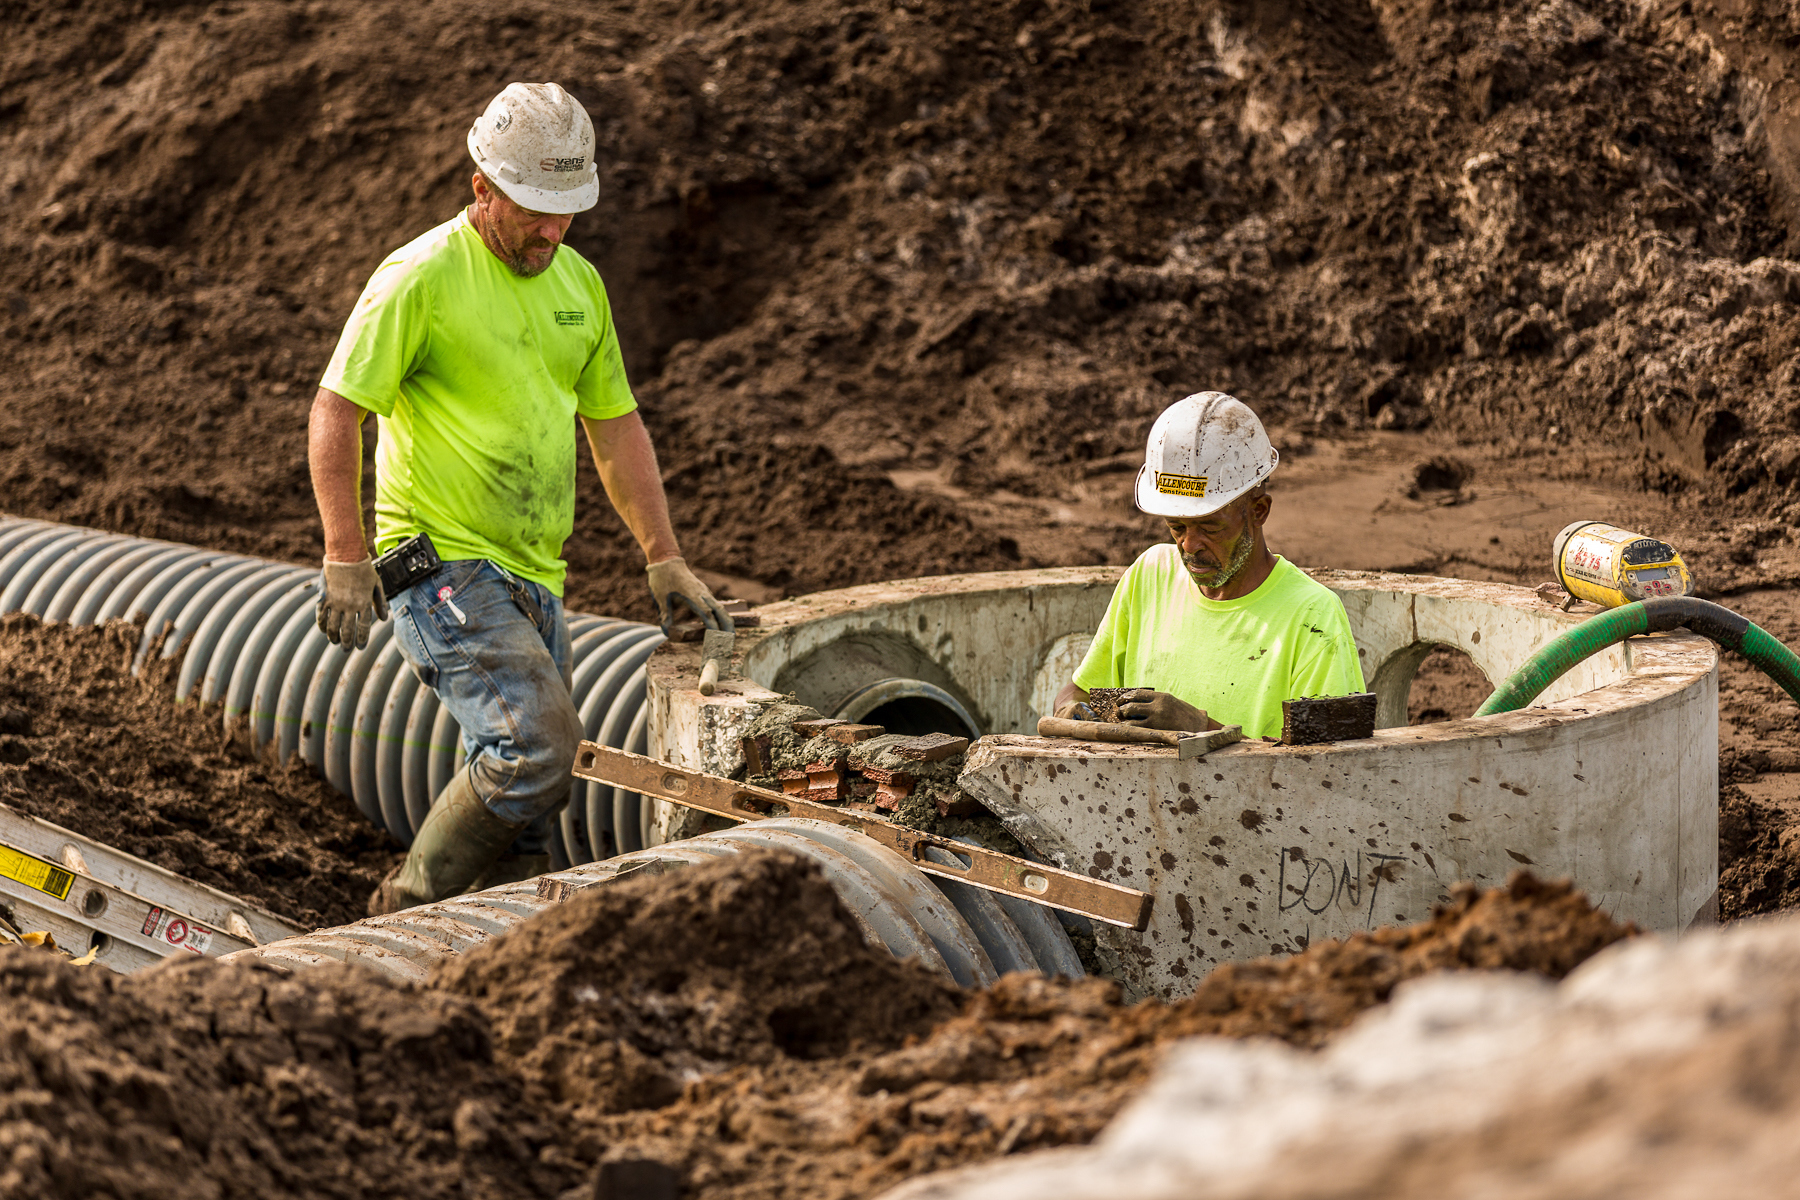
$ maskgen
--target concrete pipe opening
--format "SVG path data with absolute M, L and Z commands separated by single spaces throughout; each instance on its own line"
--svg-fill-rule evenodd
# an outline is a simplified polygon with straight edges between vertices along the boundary
M 881 725 L 891 733 L 910 735 L 944 733 L 976 740 L 981 733 L 974 718 L 957 698 L 943 688 L 922 680 L 893 677 L 876 681 L 858 690 L 845 700 L 834 715 L 839 719 Z

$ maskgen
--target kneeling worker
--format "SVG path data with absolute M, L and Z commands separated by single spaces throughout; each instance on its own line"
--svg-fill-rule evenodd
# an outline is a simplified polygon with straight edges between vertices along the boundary
M 1265 485 L 1279 458 L 1257 417 L 1244 403 L 1219 392 L 1203 392 L 1165 409 L 1152 428 L 1134 496 L 1139 509 L 1164 519 L 1174 543 L 1154 546 L 1142 554 L 1120 580 L 1085 660 L 1057 696 L 1056 716 L 1091 719 L 1088 689 L 1131 687 L 1139 691 L 1121 699 L 1120 716 L 1127 723 L 1158 729 L 1200 731 L 1238 723 L 1248 738 L 1281 735 L 1283 700 L 1349 694 L 1365 690 L 1359 658 L 1343 605 L 1332 592 L 1268 549 L 1263 531 L 1272 505 Z

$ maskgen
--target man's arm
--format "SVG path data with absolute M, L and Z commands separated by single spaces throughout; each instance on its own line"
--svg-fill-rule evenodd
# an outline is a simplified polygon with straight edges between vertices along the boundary
M 310 414 L 308 456 L 312 485 L 322 521 L 325 545 L 325 559 L 329 562 L 357 562 L 370 556 L 362 525 L 361 483 L 362 465 L 361 425 L 368 412 L 335 392 L 321 387 L 315 396 Z
M 362 650 L 375 623 L 388 617 L 388 607 L 365 539 L 361 517 L 362 422 L 367 412 L 337 393 L 321 387 L 316 394 L 309 420 L 308 458 L 313 488 L 321 515 L 326 549 L 317 614 L 317 625 L 330 641 Z
M 604 419 L 580 418 L 608 498 L 644 551 L 647 563 L 655 563 L 680 556 L 680 549 L 673 530 L 654 449 L 639 414 L 636 410 L 619 417 Z
M 710 591 L 686 566 L 673 530 L 653 446 L 637 410 L 608 419 L 580 418 L 608 497 L 645 553 L 649 585 L 667 634 L 676 616 L 673 602 L 679 599 L 711 629 L 732 629 L 733 621 Z

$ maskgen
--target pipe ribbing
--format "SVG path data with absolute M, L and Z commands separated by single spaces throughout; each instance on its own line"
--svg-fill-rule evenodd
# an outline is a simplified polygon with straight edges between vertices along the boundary
M 297 752 L 376 823 L 408 845 L 429 809 L 430 802 L 462 762 L 461 730 L 400 657 L 391 622 L 378 624 L 366 649 L 352 653 L 327 642 L 314 623 L 318 573 L 310 568 L 42 521 L 0 517 L 0 611 L 27 611 L 47 620 L 86 626 L 125 617 L 145 622 L 132 670 L 139 671 L 159 645 L 163 659 L 180 658 L 176 686 L 182 700 L 222 701 L 226 728 L 245 730 L 254 748 L 271 748 L 283 761 Z M 654 626 L 572 612 L 568 616 L 576 666 L 572 692 L 587 736 L 616 746 L 643 730 L 643 664 L 663 636 Z M 590 861 L 611 853 L 611 808 L 628 806 L 634 829 L 642 820 L 637 796 L 611 797 L 601 840 L 593 838 L 588 820 L 560 822 L 552 841 L 553 859 L 561 864 Z M 589 784 L 572 780 L 571 801 L 586 810 Z
M 259 960 L 302 970 L 331 961 L 352 961 L 404 980 L 423 980 L 438 965 L 509 930 L 557 902 L 539 894 L 555 884 L 571 889 L 605 885 L 641 870 L 662 873 L 763 847 L 786 849 L 816 862 L 870 944 L 881 945 L 900 958 L 912 958 L 963 986 L 982 986 L 1010 969 L 1079 976 L 1084 973 L 1067 934 L 1042 907 L 1019 901 L 1045 924 L 1042 943 L 1026 936 L 994 906 L 979 910 L 956 899 L 959 894 L 990 895 L 975 888 L 926 876 L 902 856 L 865 836 L 834 825 L 801 818 L 776 818 L 560 871 L 536 880 L 511 884 L 226 955 L 225 961 Z

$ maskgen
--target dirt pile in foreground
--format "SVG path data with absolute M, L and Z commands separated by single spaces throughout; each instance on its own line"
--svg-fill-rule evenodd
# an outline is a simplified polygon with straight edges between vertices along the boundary
M 526 1075 L 580 1117 L 663 1106 L 681 1096 L 681 1081 L 737 1064 L 764 1066 L 780 1060 L 836 1057 L 855 1047 L 881 1048 L 924 1033 L 959 1008 L 957 991 L 920 966 L 871 950 L 823 874 L 786 854 L 758 854 L 584 891 L 499 941 L 452 960 L 433 980 L 436 987 L 471 997 L 492 1016 L 497 1046 Z
M 0 804 L 36 816 L 266 908 L 310 928 L 361 919 L 368 894 L 398 855 L 394 842 L 301 762 L 279 767 L 256 760 L 224 737 L 218 707 L 175 702 L 173 683 L 180 661 L 153 652 L 142 675 L 130 674 L 143 630 L 120 621 L 97 629 L 40 624 L 35 618 L 15 613 L 0 618 Z
M 1316 947 L 1290 960 L 1242 964 L 1230 987 L 1239 1019 L 1221 1015 L 1217 987 L 1181 1004 L 1122 1007 L 1111 984 L 1011 976 L 987 991 L 964 994 L 864 943 L 813 863 L 781 852 L 760 852 L 591 891 L 444 971 L 422 990 L 343 967 L 285 977 L 262 967 L 189 959 L 128 978 L 72 967 L 39 951 L 0 950 L 0 1098 L 0 1193 L 117 1195 L 389 1196 L 561 1196 L 607 1161 L 657 1162 L 681 1178 L 686 1195 L 810 1199 L 861 1197 L 920 1172 L 1033 1147 L 1088 1142 L 1141 1084 L 1169 1041 L 1192 1032 L 1264 1033 L 1309 1046 L 1385 996 L 1395 980 L 1430 970 L 1517 965 L 1561 974 L 1601 945 L 1626 935 L 1566 888 L 1517 877 L 1505 890 L 1463 894 L 1428 923 Z
M 0 1012 L 0 1195 L 152 1197 L 445 1197 L 554 1196 L 580 1179 L 573 1165 L 541 1152 L 554 1145 L 553 1131 L 521 1100 L 521 1085 L 493 1056 L 487 1022 L 474 1006 L 449 994 L 393 989 L 356 968 L 332 966 L 289 980 L 266 968 L 185 958 L 132 978 L 68 966 L 39 951 L 0 947 L 0 984 L 8 1000 Z

